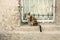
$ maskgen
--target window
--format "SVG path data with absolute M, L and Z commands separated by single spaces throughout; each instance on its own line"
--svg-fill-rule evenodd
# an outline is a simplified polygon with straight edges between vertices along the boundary
M 34 15 L 38 22 L 54 22 L 55 18 L 55 0 L 21 0 L 22 11 L 21 12 L 22 18 L 22 22 L 27 22 L 25 18 L 25 14 L 28 12 L 30 12 L 31 15 Z

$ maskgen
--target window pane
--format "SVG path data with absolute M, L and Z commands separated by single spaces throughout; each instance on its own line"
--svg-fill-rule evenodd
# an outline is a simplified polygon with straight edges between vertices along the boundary
M 49 20 L 47 21 L 55 19 L 52 17 L 54 17 L 53 12 L 54 14 L 54 0 L 23 0 L 23 18 L 25 21 L 25 15 L 24 17 L 25 13 L 31 12 L 30 13 L 31 15 L 35 15 L 35 18 L 38 20 Z

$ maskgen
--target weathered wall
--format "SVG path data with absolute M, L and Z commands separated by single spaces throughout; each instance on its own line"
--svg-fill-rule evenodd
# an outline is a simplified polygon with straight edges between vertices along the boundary
M 0 0 L 0 29 L 1 29 L 5 30 L 3 29 L 8 30 L 8 29 L 12 30 L 12 28 L 17 27 L 21 26 L 20 25 L 20 15 L 18 9 L 18 0 Z
M 11 30 L 16 27 L 20 27 L 20 14 L 18 10 L 18 0 L 0 0 L 0 31 L 1 29 L 5 30 L 9 30 L 10 29 Z M 55 24 L 60 24 L 60 17 L 59 19 L 60 15 L 60 0 L 56 0 L 56 17 Z
M 60 0 L 56 0 L 56 24 L 60 24 Z

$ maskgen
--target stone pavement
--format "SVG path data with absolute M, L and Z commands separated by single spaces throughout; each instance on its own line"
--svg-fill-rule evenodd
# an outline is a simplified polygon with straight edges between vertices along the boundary
M 24 26 L 17 28 L 16 28 L 13 30 L 8 31 L 10 30 L 3 30 L 1 31 L 0 29 L 0 40 L 60 40 L 60 33 L 59 29 L 60 31 L 60 26 L 51 25 L 49 26 L 50 25 L 45 26 L 47 25 L 42 25 L 42 32 L 39 31 L 39 27 L 38 26 L 32 27 Z
M 40 32 L 24 32 L 26 33 L 20 32 L 15 32 L 17 33 L 13 32 L 8 33 L 10 32 L 3 32 L 5 33 L 1 32 L 0 35 L 0 40 L 60 40 L 60 33 L 52 33 Z

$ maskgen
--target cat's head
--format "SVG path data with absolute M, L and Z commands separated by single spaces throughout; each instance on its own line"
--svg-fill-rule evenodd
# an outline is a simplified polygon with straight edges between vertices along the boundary
M 25 14 L 25 18 L 26 20 L 30 20 L 30 12 Z

